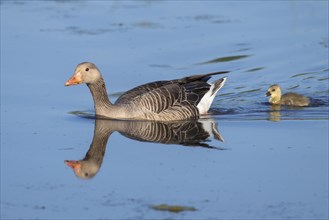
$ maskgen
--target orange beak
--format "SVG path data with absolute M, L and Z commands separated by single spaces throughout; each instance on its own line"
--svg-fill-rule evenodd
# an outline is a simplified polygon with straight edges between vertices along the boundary
M 80 84 L 83 82 L 80 72 L 78 72 L 74 74 L 65 84 L 65 86 L 68 86 Z
M 81 163 L 78 161 L 70 160 L 66 160 L 64 161 L 66 165 L 70 167 L 74 170 L 77 170 L 81 168 Z

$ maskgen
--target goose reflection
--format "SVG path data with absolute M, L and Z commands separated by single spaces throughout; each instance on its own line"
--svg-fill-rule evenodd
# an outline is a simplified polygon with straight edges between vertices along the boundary
M 212 119 L 191 121 L 169 122 L 143 121 L 130 121 L 108 120 L 96 119 L 95 122 L 94 134 L 92 142 L 88 151 L 82 160 L 65 160 L 65 164 L 72 168 L 76 176 L 85 179 L 89 179 L 95 176 L 98 172 L 102 164 L 109 136 L 114 132 L 117 131 L 124 136 L 138 141 L 159 143 L 166 144 L 172 144 L 188 146 L 196 146 L 217 149 L 222 149 L 220 148 L 209 145 L 209 139 L 212 138 L 224 142 L 223 138 L 217 129 L 217 125 Z

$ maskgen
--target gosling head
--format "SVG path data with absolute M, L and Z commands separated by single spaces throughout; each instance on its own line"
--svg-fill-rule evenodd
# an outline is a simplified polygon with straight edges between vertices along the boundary
M 271 97 L 269 99 L 270 104 L 280 104 L 281 96 L 281 89 L 279 85 L 275 84 L 269 87 L 267 91 L 266 96 L 267 96 Z
M 78 84 L 84 83 L 88 84 L 92 84 L 98 81 L 101 77 L 100 71 L 98 69 L 95 65 L 95 64 L 88 62 L 82 62 L 84 63 L 80 63 L 76 68 L 73 75 L 65 84 L 65 86 L 77 85 Z

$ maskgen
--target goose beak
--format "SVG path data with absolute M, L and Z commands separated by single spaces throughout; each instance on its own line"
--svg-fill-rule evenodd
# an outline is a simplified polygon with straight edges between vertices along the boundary
M 65 86 L 68 86 L 80 84 L 83 82 L 80 72 L 78 72 L 74 74 L 65 84 Z
M 74 170 L 80 169 L 81 167 L 81 163 L 78 161 L 70 160 L 66 160 L 64 161 L 66 165 L 70 167 Z

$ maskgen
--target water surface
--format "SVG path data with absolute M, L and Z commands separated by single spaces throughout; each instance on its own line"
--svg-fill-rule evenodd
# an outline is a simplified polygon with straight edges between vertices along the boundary
M 328 1 L 227 2 L 223 1 L 62 1 L 1 1 L 1 219 L 103 219 L 288 219 L 328 219 L 328 70 Z M 187 75 L 219 71 L 230 71 L 227 82 L 214 101 L 210 115 L 189 127 L 197 129 L 202 138 L 191 138 L 193 145 L 183 141 L 167 143 L 136 137 L 136 133 L 124 133 L 121 125 L 107 121 L 102 133 L 109 137 L 106 143 L 96 141 L 98 124 L 93 115 L 92 99 L 86 86 L 64 87 L 64 83 L 73 73 L 75 66 L 82 61 L 93 61 L 103 73 L 111 100 L 115 100 L 122 92 L 140 84 L 154 80 L 179 78 Z M 285 92 L 298 92 L 314 99 L 312 106 L 303 108 L 274 108 L 268 105 L 265 95 L 267 88 L 274 83 L 280 84 Z M 64 161 L 85 159 L 89 151 L 96 162 L 90 166 L 94 173 L 86 178 L 79 178 Z M 220 135 L 204 135 L 204 129 L 209 132 L 214 126 L 199 127 L 200 123 L 213 124 Z M 183 126 L 153 125 L 146 126 L 163 129 L 168 132 Z M 176 212 L 159 210 L 153 207 L 177 207 L 184 211 Z M 132 132 L 142 130 L 126 123 Z M 91 151 L 92 143 L 101 143 Z

